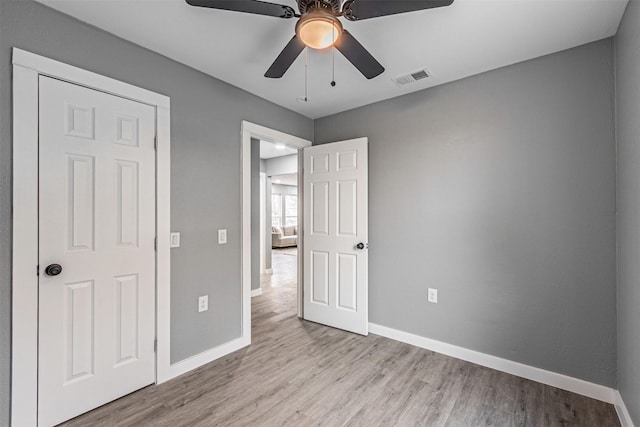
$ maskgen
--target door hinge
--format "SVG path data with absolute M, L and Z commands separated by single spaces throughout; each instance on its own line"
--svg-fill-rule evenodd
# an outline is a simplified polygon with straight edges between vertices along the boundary
M 39 270 L 40 272 L 39 268 L 39 265 L 37 265 L 36 270 L 36 275 L 39 276 Z
M 157 346 L 158 342 L 156 337 L 154 340 L 154 353 L 158 352 L 157 351 Z
M 158 149 L 158 138 L 157 134 L 154 138 L 154 150 L 157 151 Z
M 157 237 L 158 236 L 154 237 L 154 250 L 157 251 L 158 247 L 158 241 Z

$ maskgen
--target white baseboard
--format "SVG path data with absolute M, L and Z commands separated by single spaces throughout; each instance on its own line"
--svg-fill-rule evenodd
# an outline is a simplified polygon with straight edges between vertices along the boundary
M 228 342 L 186 359 L 171 365 L 163 378 L 159 378 L 157 384 L 159 384 L 181 375 L 215 360 L 227 355 L 244 347 L 250 345 L 250 339 L 246 339 L 242 337 Z
M 572 392 L 609 403 L 617 405 L 616 390 L 611 388 L 553 372 L 472 350 L 446 343 L 379 325 L 369 322 L 369 332 L 449 356 L 531 380 Z
M 262 295 L 262 289 L 260 288 L 256 289 L 253 289 L 251 292 L 251 297 L 255 297 L 261 295 Z
M 616 402 L 614 402 L 615 408 L 619 418 L 622 427 L 634 427 L 634 425 L 631 417 L 621 395 L 619 391 L 615 391 Z
M 265 269 L 265 273 L 263 274 L 273 274 L 273 269 L 271 268 L 269 269 Z

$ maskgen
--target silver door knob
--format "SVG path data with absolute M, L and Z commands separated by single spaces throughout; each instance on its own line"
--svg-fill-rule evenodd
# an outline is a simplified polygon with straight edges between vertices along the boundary
M 361 242 L 356 245 L 356 247 L 357 249 L 362 250 L 365 248 L 365 244 Z

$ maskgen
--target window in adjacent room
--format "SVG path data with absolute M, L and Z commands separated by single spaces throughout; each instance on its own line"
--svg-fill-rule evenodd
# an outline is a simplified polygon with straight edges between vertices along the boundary
M 282 225 L 282 195 L 278 194 L 272 194 L 272 227 L 278 227 Z
M 297 195 L 285 195 L 284 198 L 285 225 L 297 225 L 298 210 L 297 205 Z

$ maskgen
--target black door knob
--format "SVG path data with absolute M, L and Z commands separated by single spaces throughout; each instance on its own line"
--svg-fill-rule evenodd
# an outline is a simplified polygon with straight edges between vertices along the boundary
M 62 269 L 61 265 L 57 264 L 51 264 L 47 266 L 45 270 L 45 274 L 49 276 L 55 276 L 59 275 L 62 271 Z
M 357 249 L 361 250 L 365 248 L 365 244 L 361 242 L 357 244 L 356 247 Z

